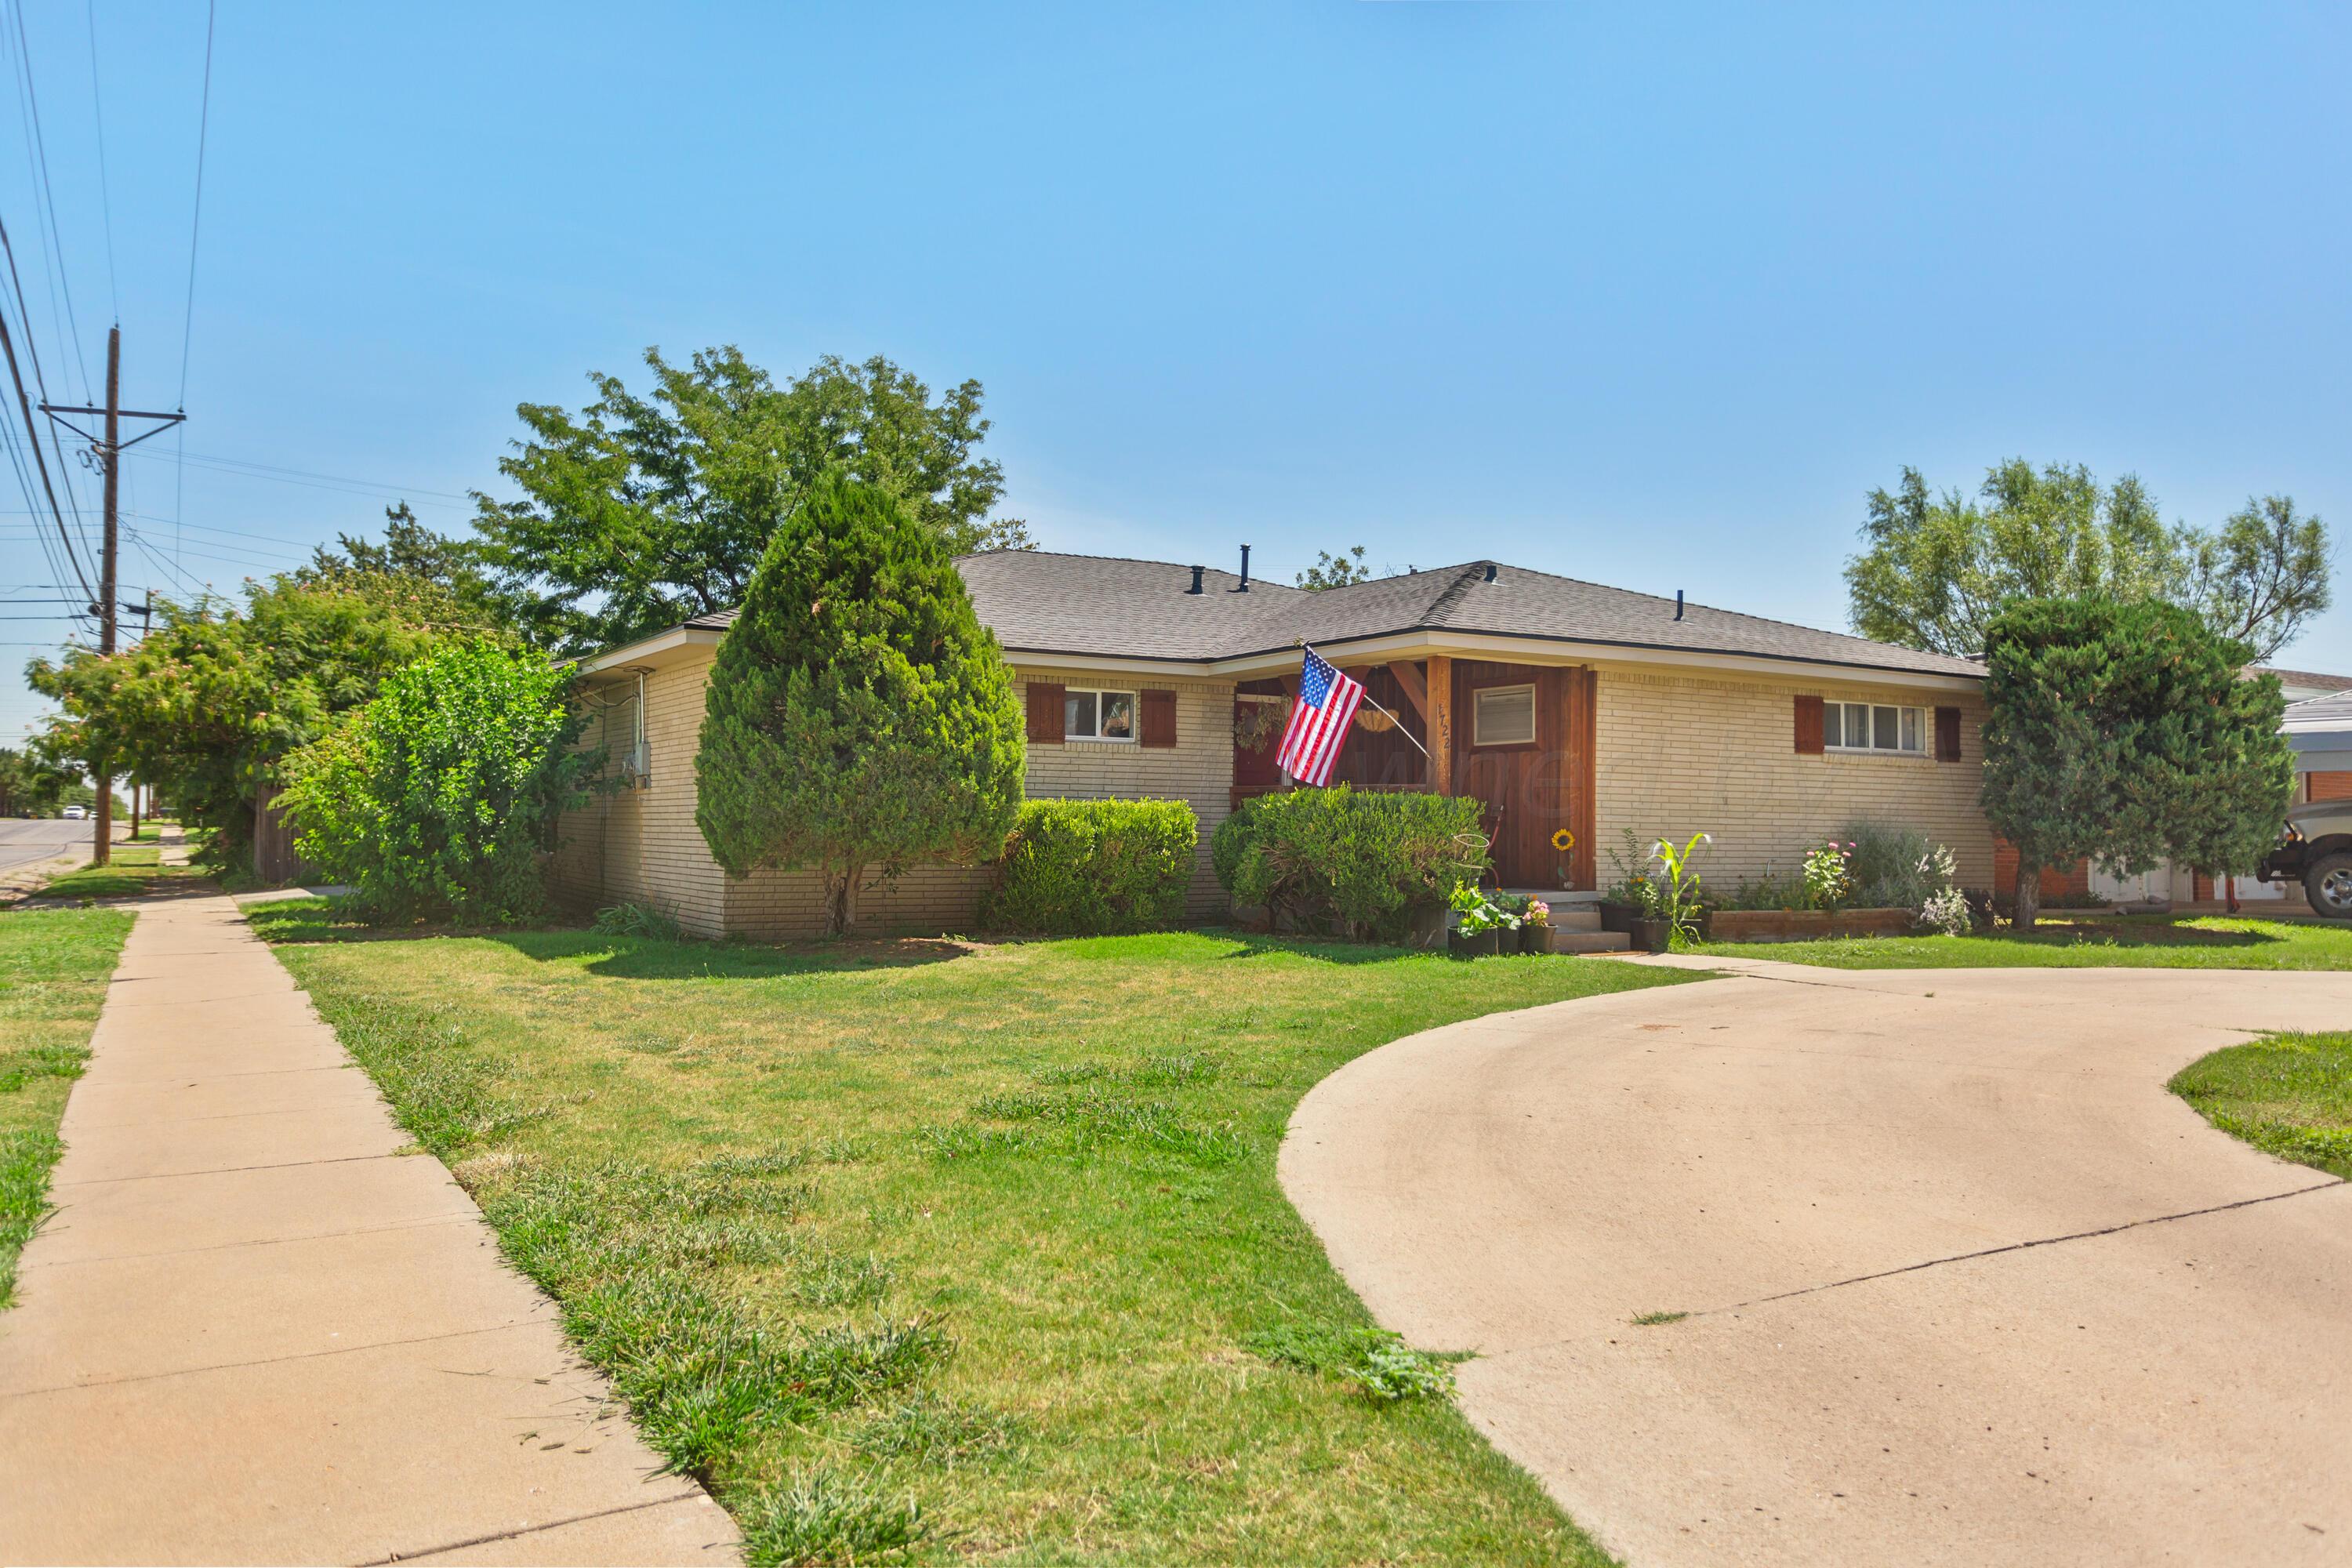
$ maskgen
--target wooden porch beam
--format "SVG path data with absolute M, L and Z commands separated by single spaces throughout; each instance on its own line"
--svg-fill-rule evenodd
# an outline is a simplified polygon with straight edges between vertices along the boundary
M 1451 656 L 1433 655 L 1427 659 L 1425 723 L 1430 758 L 1430 775 L 1433 791 L 1441 795 L 1454 795 L 1454 743 L 1452 664 Z
M 1412 662 L 1401 660 L 1392 662 L 1387 666 L 1409 702 L 1426 728 L 1429 721 L 1428 714 L 1427 685 L 1420 667 Z

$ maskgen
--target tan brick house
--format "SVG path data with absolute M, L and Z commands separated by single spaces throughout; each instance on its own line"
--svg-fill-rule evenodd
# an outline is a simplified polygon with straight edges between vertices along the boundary
M 1369 787 L 1430 788 L 1482 799 L 1505 885 L 1588 891 L 1608 878 L 1607 848 L 1627 829 L 1641 838 L 1711 833 L 1703 870 L 1718 884 L 1794 865 L 1810 846 L 1859 816 L 1916 828 L 1955 847 L 1963 884 L 1991 886 L 1993 841 L 1978 806 L 1981 669 L 1971 662 L 1482 561 L 1315 593 L 1188 565 L 1033 552 L 996 552 L 959 560 L 976 607 L 1011 662 L 1028 718 L 1027 792 L 1033 796 L 1184 798 L 1200 816 L 1202 841 L 1190 903 L 1203 917 L 1223 909 L 1207 861 L 1209 836 L 1240 799 L 1282 785 L 1269 739 L 1246 746 L 1253 710 L 1286 703 L 1304 640 L 1360 679 L 1395 721 L 1366 706 L 1340 756 L 1338 777 Z M 566 820 L 555 873 L 559 891 L 580 902 L 655 902 L 702 934 L 804 935 L 822 925 L 814 874 L 769 872 L 730 880 L 710 858 L 694 821 L 694 761 L 706 682 L 731 614 L 706 616 L 583 662 L 599 731 L 629 784 Z M 880 930 L 973 929 L 986 868 L 926 868 L 860 897 L 860 923 Z

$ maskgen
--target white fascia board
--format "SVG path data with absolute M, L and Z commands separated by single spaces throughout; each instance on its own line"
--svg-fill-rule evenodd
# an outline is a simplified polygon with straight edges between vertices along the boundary
M 1982 690 L 1980 677 L 1884 668 L 1861 665 L 1552 639 L 1525 639 L 1489 635 L 1409 633 L 1317 646 L 1336 666 L 1355 666 L 1396 658 L 1421 658 L 1432 654 L 1490 658 L 1497 661 L 1555 666 L 1608 664 L 1673 667 L 1727 672 L 1971 693 Z M 1244 679 L 1290 670 L 1300 658 L 1297 650 L 1279 650 L 1213 663 L 1204 668 L 1213 674 Z
M 724 634 L 717 630 L 679 626 L 629 645 L 578 660 L 577 667 L 585 676 L 637 666 L 657 667 L 673 661 L 690 649 L 717 647 Z
M 1017 668 L 1054 671 L 1102 672 L 1204 679 L 1226 679 L 1218 667 L 1205 661 L 1150 659 L 1007 649 L 1004 653 L 1005 661 Z

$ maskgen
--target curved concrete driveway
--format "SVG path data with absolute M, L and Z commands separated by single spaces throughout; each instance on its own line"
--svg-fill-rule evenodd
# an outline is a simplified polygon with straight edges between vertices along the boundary
M 1298 1107 L 1281 1159 L 1285 1187 L 1377 1317 L 1420 1346 L 1479 1352 L 1461 1371 L 1465 1413 L 1629 1563 L 2352 1563 L 2352 1185 L 2262 1154 L 2211 1129 L 2163 1087 L 2177 1068 L 2254 1029 L 2352 1027 L 2352 975 L 2128 970 L 1840 971 L 1741 963 L 1735 977 L 1538 1008 L 1430 1031 L 1369 1054 L 1318 1086 Z M 1656 1327 L 1630 1321 L 1655 1310 L 1691 1315 Z

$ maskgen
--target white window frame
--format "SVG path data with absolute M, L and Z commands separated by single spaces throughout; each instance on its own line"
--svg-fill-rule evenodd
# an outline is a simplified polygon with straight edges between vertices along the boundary
M 1139 744 L 1141 722 L 1140 694 L 1139 689 L 1067 686 L 1064 691 L 1065 708 L 1064 740 L 1121 745 Z M 1123 697 L 1128 700 L 1130 717 L 1130 733 L 1123 736 L 1100 734 L 1103 700 L 1108 697 Z M 1092 696 L 1095 700 L 1095 726 L 1097 733 L 1078 734 L 1069 726 L 1069 700 L 1081 696 Z
M 1871 755 L 1927 759 L 1931 754 L 1931 712 L 1926 708 L 1913 705 L 1848 701 L 1835 699 L 1824 699 L 1824 731 L 1829 729 L 1828 713 L 1837 712 L 1837 742 L 1824 741 L 1827 752 L 1854 755 Z M 1859 709 L 1869 716 L 1864 722 L 1873 737 L 1872 743 L 1858 746 L 1844 743 L 1846 710 Z M 1876 713 L 1880 710 L 1895 713 L 1896 744 L 1885 747 L 1875 744 Z M 1906 747 L 1901 744 L 1905 715 L 1915 716 L 1916 746 Z
M 1531 745 L 1535 743 L 1538 723 L 1536 687 L 1531 683 L 1476 688 L 1472 692 L 1474 746 Z M 1491 695 L 1522 691 L 1528 694 L 1528 731 L 1524 738 L 1506 740 L 1487 738 L 1484 731 L 1485 699 Z

